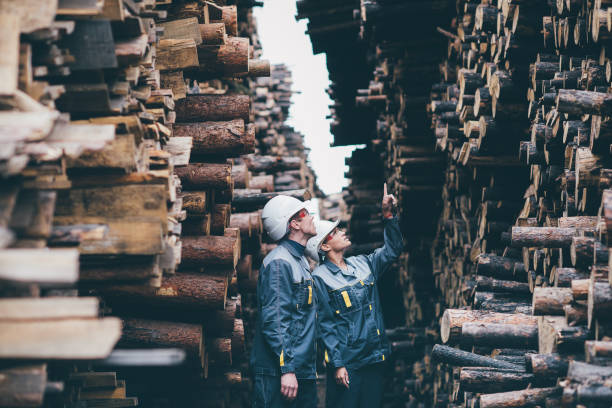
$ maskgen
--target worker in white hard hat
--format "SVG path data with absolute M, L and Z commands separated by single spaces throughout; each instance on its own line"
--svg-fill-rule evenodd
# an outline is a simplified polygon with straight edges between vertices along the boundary
M 254 408 L 273 408 L 280 407 L 313 408 L 317 407 L 316 382 L 316 304 L 309 264 L 304 254 L 307 240 L 316 235 L 314 219 L 307 209 L 306 203 L 292 197 L 280 195 L 271 199 L 265 206 L 262 213 L 263 224 L 267 233 L 273 240 L 278 242 L 278 246 L 267 255 L 263 261 L 260 269 L 257 289 L 258 311 L 253 349 L 251 356 L 251 366 L 254 371 Z
M 383 362 L 389 357 L 390 348 L 386 337 L 377 283 L 379 279 L 399 256 L 404 246 L 398 219 L 393 214 L 396 201 L 394 195 L 388 195 L 385 183 L 382 202 L 382 212 L 384 220 L 384 246 L 367 255 L 361 255 L 345 258 L 344 254 L 351 244 L 345 233 L 337 228 L 337 222 L 322 221 L 317 224 L 317 235 L 308 241 L 306 253 L 320 263 L 313 272 L 318 314 L 318 335 L 325 348 L 325 358 L 328 368 L 326 394 L 326 408 L 380 408 L 383 390 Z

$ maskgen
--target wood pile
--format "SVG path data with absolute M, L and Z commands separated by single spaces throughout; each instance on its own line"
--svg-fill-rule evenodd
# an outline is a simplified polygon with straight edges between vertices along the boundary
M 284 66 L 273 69 L 270 81 L 258 82 L 254 78 L 271 75 L 269 62 L 260 59 L 261 49 L 251 8 L 260 2 L 152 1 L 148 0 L 58 1 L 9 2 L 0 9 L 3 36 L 0 66 L 6 80 L 0 86 L 0 190 L 0 296 L 0 352 L 2 377 L 8 379 L 0 387 L 0 406 L 14 407 L 59 406 L 99 407 L 148 406 L 250 406 L 245 328 L 253 315 L 243 316 L 242 293 L 251 294 L 257 281 L 256 264 L 263 253 L 261 217 L 257 211 L 270 196 L 284 190 L 305 199 L 316 189 L 312 171 L 307 168 L 302 136 L 283 123 L 290 105 L 290 73 Z
M 349 58 L 362 58 L 362 46 L 373 63 L 366 80 L 355 79 L 338 95 L 332 82 L 334 124 L 347 126 L 356 118 L 346 107 L 366 106 L 377 116 L 361 127 L 368 134 L 348 142 L 344 133 L 332 125 L 336 141 L 368 144 L 350 159 L 348 204 L 356 208 L 370 199 L 356 194 L 360 168 L 382 168 L 368 180 L 374 185 L 387 179 L 400 200 L 403 227 L 410 241 L 408 250 L 399 263 L 401 305 L 386 306 L 386 320 L 439 331 L 440 339 L 432 335 L 415 362 L 393 370 L 387 406 L 486 407 L 543 407 L 610 406 L 610 320 L 610 263 L 608 229 L 612 196 L 608 174 L 611 164 L 607 127 L 611 84 L 608 46 L 612 35 L 607 1 L 477 1 L 403 2 L 381 1 L 341 2 L 361 18 L 360 42 Z M 314 49 L 333 55 L 348 41 L 333 30 L 324 38 L 311 35 Z M 417 33 L 402 41 L 402 34 L 385 38 L 386 33 L 413 29 L 404 23 L 391 24 L 395 15 L 401 21 L 401 10 L 418 15 Z M 298 14 L 309 12 L 322 27 L 327 24 L 321 16 L 338 12 L 312 1 L 298 1 Z M 347 75 L 347 67 L 335 67 L 331 80 Z M 383 288 L 386 297 L 395 298 L 394 289 Z M 437 36 L 424 34 L 437 29 Z M 360 222 L 353 212 L 352 223 Z

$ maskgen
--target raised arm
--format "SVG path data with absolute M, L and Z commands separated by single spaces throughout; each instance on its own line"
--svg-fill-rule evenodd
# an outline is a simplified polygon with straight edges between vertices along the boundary
M 376 250 L 371 254 L 366 256 L 372 267 L 372 273 L 377 281 L 395 260 L 397 260 L 403 248 L 403 238 L 400 230 L 398 218 L 392 214 L 396 205 L 396 200 L 394 196 L 387 193 L 387 186 L 384 182 L 384 187 L 382 203 L 382 212 L 384 220 L 384 246 Z

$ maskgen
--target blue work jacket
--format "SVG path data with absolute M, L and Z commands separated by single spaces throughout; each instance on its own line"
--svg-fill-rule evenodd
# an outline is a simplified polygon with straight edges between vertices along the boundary
M 278 376 L 285 373 L 295 373 L 296 377 L 302 379 L 316 379 L 316 299 L 309 265 L 304 253 L 304 246 L 284 238 L 265 258 L 260 269 L 257 288 L 258 312 L 254 342 L 251 357 L 251 366 L 256 374 L 262 374 Z
M 384 246 L 367 255 L 359 255 L 344 259 L 348 270 L 343 270 L 331 262 L 326 260 L 313 271 L 316 296 L 318 300 L 318 319 L 319 335 L 325 347 L 325 356 L 327 361 L 337 368 L 342 367 L 357 369 L 366 365 L 384 361 L 390 355 L 390 348 L 385 333 L 377 281 L 399 256 L 403 247 L 403 243 L 398 218 L 385 219 Z

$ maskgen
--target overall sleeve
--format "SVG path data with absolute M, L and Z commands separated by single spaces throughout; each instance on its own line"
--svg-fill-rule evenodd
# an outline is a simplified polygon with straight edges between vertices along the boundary
M 338 368 L 345 365 L 342 359 L 342 351 L 347 342 L 341 343 L 341 339 L 346 340 L 346 335 L 342 336 L 340 333 L 343 326 L 334 318 L 334 311 L 330 303 L 330 297 L 325 284 L 320 277 L 314 276 L 314 283 L 317 300 L 318 320 L 318 331 L 320 338 L 324 345 L 331 363 Z
M 292 311 L 295 306 L 292 301 L 293 295 L 293 283 L 291 267 L 287 262 L 280 260 L 275 260 L 262 269 L 262 281 L 260 297 L 262 316 L 261 315 L 263 337 L 273 352 L 277 355 L 281 373 L 290 373 L 295 371 L 293 364 L 293 340 L 290 334 L 290 328 L 292 320 Z
M 372 267 L 372 272 L 376 280 L 378 280 L 394 261 L 397 260 L 401 253 L 403 248 L 403 238 L 400 229 L 398 217 L 394 217 L 384 220 L 384 246 L 375 250 L 373 253 L 367 256 L 369 262 Z

